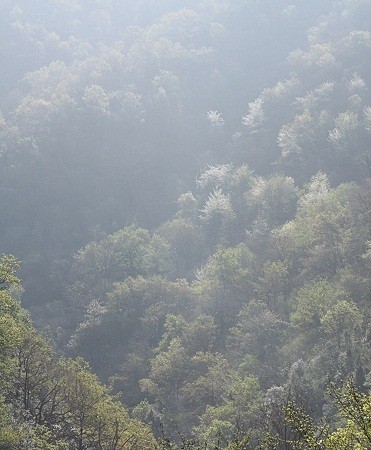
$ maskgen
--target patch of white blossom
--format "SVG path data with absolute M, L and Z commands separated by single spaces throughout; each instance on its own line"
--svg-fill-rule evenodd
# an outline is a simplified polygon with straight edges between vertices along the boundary
M 300 208 L 305 208 L 316 203 L 320 200 L 326 197 L 330 191 L 330 183 L 327 175 L 319 171 L 317 174 L 312 177 L 309 184 L 305 187 L 305 193 L 301 197 L 298 203 Z
M 352 77 L 349 81 L 349 86 L 348 84 L 349 89 L 352 93 L 356 93 L 363 90 L 366 86 L 366 83 L 364 79 L 360 77 L 357 73 L 353 73 Z
M 221 189 L 215 189 L 209 196 L 205 204 L 204 208 L 200 210 L 201 214 L 201 219 L 208 221 L 217 215 L 220 215 L 226 218 L 233 218 L 234 214 L 229 194 L 224 194 Z
M 258 98 L 254 101 L 249 103 L 249 113 L 245 116 L 242 117 L 242 121 L 243 125 L 249 128 L 252 132 L 256 131 L 261 128 L 265 120 L 265 116 L 263 108 L 263 104 L 264 102 L 262 98 Z
M 219 128 L 223 126 L 225 122 L 223 118 L 222 117 L 222 113 L 220 113 L 217 111 L 215 111 L 211 110 L 207 112 L 207 118 L 212 127 L 217 128 Z
M 233 164 L 229 163 L 231 164 L 227 164 L 210 166 L 205 170 L 204 170 L 200 176 L 196 181 L 197 186 L 203 189 L 211 186 L 216 188 L 224 184 L 230 176 L 233 169 Z

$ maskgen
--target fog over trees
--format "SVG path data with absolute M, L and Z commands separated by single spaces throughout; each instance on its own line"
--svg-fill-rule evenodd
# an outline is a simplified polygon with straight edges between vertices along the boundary
M 0 1 L 0 396 L 0 450 L 367 450 L 371 448 L 371 355 L 370 342 L 371 252 L 371 0 L 17 0 Z

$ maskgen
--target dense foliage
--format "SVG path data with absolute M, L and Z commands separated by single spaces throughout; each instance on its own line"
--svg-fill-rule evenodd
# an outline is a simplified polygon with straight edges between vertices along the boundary
M 367 450 L 371 445 L 370 402 L 371 367 L 370 334 L 371 252 L 371 1 L 207 0 L 203 1 L 161 0 L 68 0 L 20 1 L 6 0 L 0 3 L 3 68 L 0 92 L 0 251 L 22 260 L 23 293 L 15 274 L 19 262 L 9 255 L 0 260 L 0 278 L 7 286 L 0 294 L 0 449 L 204 449 Z M 16 298 L 29 310 L 39 332 Z
M 30 319 L 14 297 L 19 280 L 13 275 L 18 263 L 13 257 L 3 256 L 0 262 L 0 277 L 7 283 L 8 289 L 0 291 L 0 310 L 1 314 L 0 333 L 0 445 L 1 449 L 27 449 L 31 448 L 43 450 L 84 449 L 154 449 L 155 442 L 149 430 L 138 421 L 129 418 L 128 413 L 116 397 L 110 394 L 110 390 L 101 384 L 82 359 L 58 359 L 47 340 L 34 329 Z

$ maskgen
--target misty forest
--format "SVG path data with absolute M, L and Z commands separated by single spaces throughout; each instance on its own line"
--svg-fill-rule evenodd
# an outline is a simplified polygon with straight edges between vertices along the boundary
M 371 450 L 371 101 L 371 0 L 1 0 L 0 9 L 0 450 Z

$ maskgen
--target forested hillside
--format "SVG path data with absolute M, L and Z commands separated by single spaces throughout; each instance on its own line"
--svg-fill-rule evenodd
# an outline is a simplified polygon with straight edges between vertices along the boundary
M 304 1 L 300 0 L 124 0 L 21 0 L 0 2 L 1 29 L 0 154 L 0 302 L 0 449 L 80 450 L 157 449 L 366 450 L 371 448 L 371 356 L 370 345 L 371 241 L 371 0 Z

